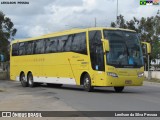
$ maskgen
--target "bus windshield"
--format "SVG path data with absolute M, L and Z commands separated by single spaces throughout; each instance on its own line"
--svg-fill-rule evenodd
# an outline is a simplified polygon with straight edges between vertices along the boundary
M 119 30 L 104 30 L 104 38 L 109 40 L 110 48 L 110 52 L 107 52 L 106 55 L 107 59 L 106 57 L 107 62 L 106 63 L 115 67 L 119 67 L 123 68 L 127 67 L 136 68 L 142 67 L 144 63 L 143 60 L 143 56 L 141 48 L 140 43 L 138 36 L 136 32 L 125 31 Z

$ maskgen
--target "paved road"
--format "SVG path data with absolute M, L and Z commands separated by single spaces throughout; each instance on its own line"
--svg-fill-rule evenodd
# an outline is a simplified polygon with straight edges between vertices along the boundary
M 129 110 L 136 111 L 146 111 L 144 110 L 151 111 L 160 111 L 160 86 L 153 85 L 149 84 L 145 84 L 144 86 L 138 87 L 127 87 L 125 88 L 123 93 L 115 93 L 113 89 L 114 88 L 96 88 L 95 92 L 90 93 L 86 92 L 83 91 L 83 89 L 75 87 L 76 86 L 64 86 L 63 88 L 55 89 L 48 89 L 49 91 L 53 91 L 57 93 L 59 93 L 55 95 L 69 105 L 76 109 L 81 110 L 94 110 L 101 111 L 99 110 L 110 111 L 118 111 L 116 110 L 123 111 L 131 111 Z
M 82 87 L 73 86 L 65 85 L 64 84 L 62 88 L 57 88 L 49 87 L 42 85 L 38 87 L 32 88 L 23 88 L 19 82 L 9 81 L 4 81 L 0 80 L 0 110 L 52 110 L 50 111 L 59 110 L 67 110 L 90 111 L 160 111 L 160 85 L 156 84 L 144 83 L 144 86 L 138 87 L 127 87 L 125 88 L 123 93 L 115 93 L 113 89 L 114 88 L 109 87 L 97 88 L 96 87 L 94 92 L 85 92 Z

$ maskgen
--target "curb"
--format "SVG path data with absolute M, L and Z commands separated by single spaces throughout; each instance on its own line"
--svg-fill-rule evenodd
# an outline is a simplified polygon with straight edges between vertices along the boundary
M 153 86 L 157 86 L 160 87 L 160 83 L 154 82 L 145 81 L 144 80 L 143 85 Z

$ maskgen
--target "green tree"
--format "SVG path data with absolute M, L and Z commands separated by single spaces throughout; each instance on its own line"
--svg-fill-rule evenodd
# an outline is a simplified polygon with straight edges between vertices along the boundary
M 111 27 L 125 28 L 127 27 L 125 23 L 126 23 L 126 22 L 123 15 L 119 15 L 118 17 L 117 15 L 117 21 L 115 22 L 111 22 Z
M 160 34 L 160 15 L 159 11 L 158 11 L 156 16 L 154 17 L 153 21 L 154 21 L 152 25 L 153 25 L 152 28 L 153 26 L 153 31 L 155 32 L 151 32 L 152 34 L 152 38 L 151 36 L 152 42 L 151 40 L 152 46 L 152 55 L 153 59 L 157 58 L 160 59 L 160 40 L 159 42 Z
M 116 24 L 113 22 L 111 22 L 111 27 L 116 27 Z
M 127 28 L 126 22 L 124 18 L 124 16 L 120 15 L 118 16 L 117 17 L 117 27 L 122 28 Z
M 139 24 L 139 20 L 137 18 L 133 17 L 133 19 L 129 21 L 126 22 L 127 26 L 128 29 L 135 30 L 137 32 L 138 32 L 138 28 L 136 26 L 140 25 Z
M 4 13 L 1 11 L 0 12 L 0 53 L 3 54 L 4 54 L 5 58 L 5 60 L 9 60 L 9 50 L 8 52 L 9 42 L 10 44 L 9 40 L 12 40 L 15 35 L 17 31 L 18 30 L 14 28 L 14 25 L 10 18 L 6 17 Z

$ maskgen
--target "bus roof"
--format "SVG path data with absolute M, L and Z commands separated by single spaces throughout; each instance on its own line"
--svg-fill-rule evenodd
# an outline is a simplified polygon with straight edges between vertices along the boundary
M 51 37 L 54 37 L 64 35 L 77 33 L 86 31 L 97 30 L 105 30 L 103 29 L 110 30 L 121 30 L 125 31 L 136 32 L 136 31 L 128 29 L 119 28 L 105 27 L 94 27 L 90 28 L 85 28 L 81 29 L 81 28 L 70 29 L 62 31 L 58 31 L 58 32 L 51 33 L 36 37 L 24 39 L 20 39 L 12 41 L 11 43 L 15 43 L 25 41 L 35 40 L 40 39 Z

